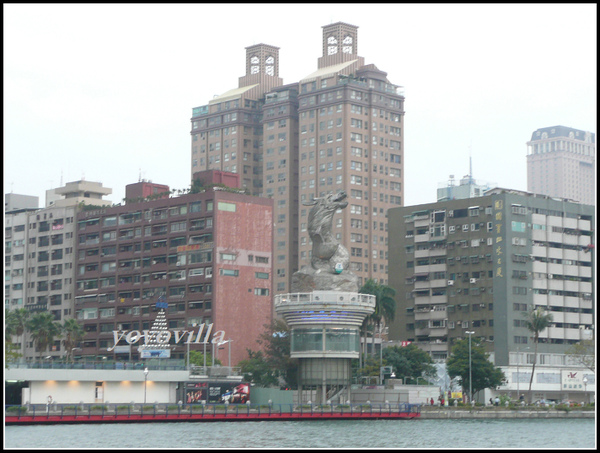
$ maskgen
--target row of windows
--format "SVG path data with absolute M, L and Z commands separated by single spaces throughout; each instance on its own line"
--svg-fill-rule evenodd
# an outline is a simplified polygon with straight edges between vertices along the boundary
M 100 217 L 94 217 L 78 220 L 78 230 L 84 230 L 89 227 L 99 225 L 106 227 L 131 224 L 143 221 L 154 221 L 185 215 L 189 213 L 194 213 L 203 212 L 201 204 L 205 204 L 204 212 L 212 212 L 214 204 L 212 200 L 204 202 L 202 201 L 195 201 L 182 205 L 166 208 L 157 208 L 144 210 L 131 213 L 130 212 L 117 215 L 107 216 L 101 219 Z

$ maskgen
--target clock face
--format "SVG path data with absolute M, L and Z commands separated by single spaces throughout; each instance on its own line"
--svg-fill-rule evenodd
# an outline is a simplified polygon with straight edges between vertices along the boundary
M 274 74 L 274 66 L 270 65 L 267 65 L 265 69 L 266 74 L 269 75 L 273 76 Z
M 251 66 L 251 74 L 257 74 L 259 71 L 259 66 Z
M 328 46 L 328 55 L 333 55 L 337 53 L 337 46 Z
M 337 44 L 337 39 L 335 37 L 331 36 L 329 38 L 328 36 L 327 43 L 330 44 Z

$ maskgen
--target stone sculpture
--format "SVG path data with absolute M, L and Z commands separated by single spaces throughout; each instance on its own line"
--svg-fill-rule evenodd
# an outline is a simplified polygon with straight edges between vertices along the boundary
M 357 276 L 349 271 L 349 254 L 347 249 L 336 239 L 332 229 L 333 216 L 338 209 L 344 209 L 347 205 L 347 195 L 343 190 L 335 194 L 331 193 L 325 196 L 303 204 L 312 207 L 309 212 L 308 219 L 308 232 L 312 242 L 312 251 L 311 266 L 302 268 L 292 276 L 292 292 L 309 292 L 317 290 L 333 290 L 354 292 L 358 291 Z

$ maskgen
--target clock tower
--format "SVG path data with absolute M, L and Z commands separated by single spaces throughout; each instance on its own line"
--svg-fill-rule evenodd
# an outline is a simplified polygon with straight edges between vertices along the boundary
M 358 27 L 353 25 L 347 24 L 342 22 L 338 22 L 330 25 L 323 26 L 323 56 L 319 58 L 318 65 L 319 68 L 325 67 L 357 59 L 357 33 Z
M 279 76 L 279 48 L 277 47 L 265 44 L 258 44 L 246 48 L 246 74 L 239 78 L 239 87 L 243 87 L 256 84 L 261 86 L 261 92 L 260 96 L 274 88 L 282 85 L 282 80 Z

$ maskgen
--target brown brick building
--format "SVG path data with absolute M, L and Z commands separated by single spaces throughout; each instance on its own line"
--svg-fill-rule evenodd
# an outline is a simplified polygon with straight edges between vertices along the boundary
M 200 324 L 213 324 L 212 331 L 225 331 L 224 338 L 231 341 L 231 360 L 233 365 L 247 357 L 246 348 L 257 349 L 256 340 L 272 317 L 272 200 L 237 193 L 227 190 L 208 189 L 204 192 L 81 212 L 77 217 L 76 280 L 75 315 L 86 331 L 80 355 L 127 359 L 138 359 L 137 343 L 130 348 L 122 341 L 113 351 L 107 352 L 114 344 L 113 331 L 143 331 L 151 328 L 157 314 L 156 303 L 159 297 L 167 302 L 167 329 L 198 332 Z M 181 342 L 172 349 L 171 358 L 184 358 L 188 347 Z M 191 344 L 190 349 L 202 350 L 203 344 Z M 228 351 L 219 357 L 223 363 L 227 362 Z

